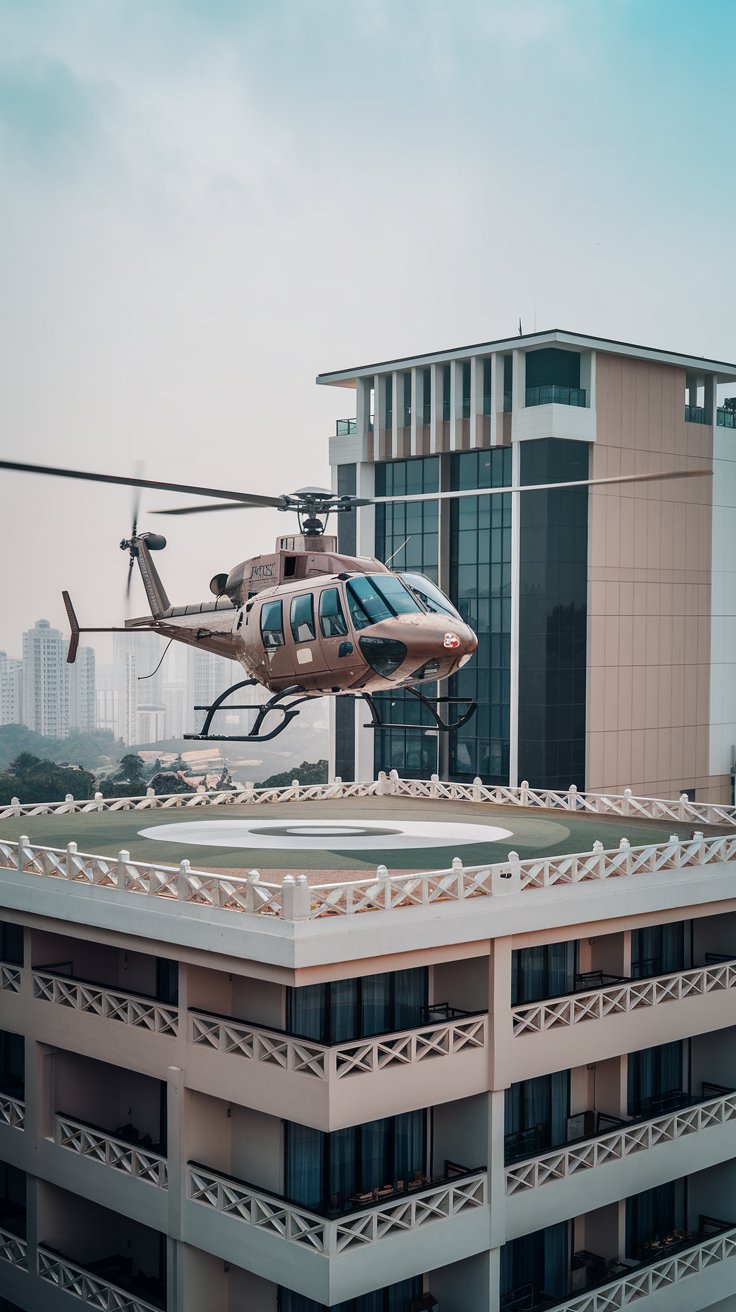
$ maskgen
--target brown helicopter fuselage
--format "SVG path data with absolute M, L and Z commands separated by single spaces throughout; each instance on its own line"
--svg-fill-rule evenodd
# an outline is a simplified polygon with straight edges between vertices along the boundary
M 398 581 L 381 562 L 321 551 L 285 553 L 279 550 L 272 556 L 256 558 L 213 580 L 213 592 L 219 581 L 218 601 L 183 607 L 164 606 L 162 613 L 128 622 L 128 628 L 153 628 L 163 636 L 238 661 L 247 674 L 274 694 L 293 687 L 315 696 L 363 691 L 370 693 L 446 679 L 467 663 L 478 644 L 475 634 L 457 613 L 439 613 L 418 607 L 411 612 L 387 616 L 371 624 L 368 614 L 359 613 L 347 590 L 351 580 L 368 580 L 358 586 L 370 587 L 370 579 Z M 141 545 L 141 572 L 147 571 L 154 587 L 161 584 L 146 548 Z M 154 610 L 155 595 L 147 589 Z M 283 579 L 285 565 L 292 577 Z

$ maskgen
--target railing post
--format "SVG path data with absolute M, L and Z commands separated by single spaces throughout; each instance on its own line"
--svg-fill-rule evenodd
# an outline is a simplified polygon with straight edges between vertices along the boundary
M 30 842 L 28 835 L 20 835 L 18 840 L 17 857 L 19 871 L 24 870 L 27 862 L 31 861 Z
M 704 864 L 705 860 L 706 848 L 704 833 L 701 831 L 694 831 L 693 836 L 693 840 L 698 842 L 700 851 L 699 853 L 700 857 L 700 865 Z
M 527 780 L 523 780 L 519 789 L 519 804 L 523 806 L 528 806 L 529 800 L 529 784 Z
M 255 869 L 248 872 L 247 878 L 246 897 L 246 912 L 254 913 L 258 910 L 258 905 L 255 886 L 260 882 L 260 873 Z
M 620 840 L 619 849 L 625 855 L 626 859 L 624 863 L 624 868 L 627 875 L 631 873 L 631 868 L 630 841 L 625 836 Z
M 382 770 L 378 772 L 378 796 L 386 796 L 390 791 L 390 787 L 388 781 L 387 776 L 385 771 Z
M 392 795 L 399 795 L 399 785 L 400 781 L 397 769 L 392 769 L 389 776 L 390 782 L 390 791 Z
M 628 817 L 631 813 L 631 800 L 633 796 L 631 788 L 626 788 L 623 795 L 624 799 L 622 809 L 622 814 Z
M 309 918 L 310 904 L 310 898 L 309 883 L 306 875 L 302 874 L 297 876 L 294 887 L 294 909 L 293 920 L 305 920 Z
M 576 785 L 573 782 L 569 787 L 567 794 L 567 809 L 573 811 L 577 809 L 577 796 L 578 790 Z
M 74 798 L 72 794 L 68 793 L 65 796 L 65 802 L 68 809 L 70 813 L 73 813 L 75 809 L 74 802 Z
M 66 878 L 72 880 L 75 872 L 74 865 L 74 858 L 76 857 L 78 848 L 76 842 L 69 842 L 67 846 L 66 869 Z
M 250 802 L 253 800 L 254 792 L 254 786 L 252 781 L 246 781 L 243 789 L 246 802 Z
M 21 805 L 17 796 L 11 797 L 11 804 L 13 815 L 14 817 L 19 818 L 21 814 Z
M 684 792 L 680 794 L 678 806 L 678 818 L 683 821 L 688 820 L 688 807 L 689 799 L 686 793 Z
M 377 878 L 382 884 L 383 890 L 383 901 L 385 910 L 391 910 L 391 881 L 388 869 L 385 865 L 379 865 L 376 872 Z
M 282 903 L 282 912 L 284 920 L 295 921 L 295 881 L 292 875 L 288 874 L 283 877 L 281 885 Z
M 479 803 L 482 799 L 482 779 L 477 775 L 473 780 L 472 787 L 472 800 Z
M 455 895 L 458 900 L 462 899 L 464 875 L 464 871 L 462 859 L 456 855 L 452 860 L 451 867 L 455 880 Z
M 101 813 L 104 809 L 104 801 L 102 792 L 97 791 L 94 795 L 94 800 L 96 804 L 96 810 Z
M 598 877 L 601 879 L 605 878 L 605 869 L 604 844 L 599 840 L 595 840 L 592 849 L 596 859 L 595 864 L 597 869 Z
M 429 790 L 430 798 L 437 798 L 439 790 L 438 791 L 439 775 L 433 772 L 430 779 L 430 786 Z
M 177 887 L 177 899 L 186 901 L 191 890 L 190 876 L 191 864 L 188 859 L 183 859 L 180 863 L 178 876 L 176 881 Z
M 149 804 L 154 807 L 156 806 L 156 796 L 155 791 L 152 787 L 148 786 L 146 789 L 146 798 Z
M 499 863 L 491 866 L 491 891 L 493 895 L 507 895 L 520 892 L 521 888 L 520 858 L 518 852 L 510 850 L 506 863 Z
M 116 881 L 116 887 L 124 889 L 128 887 L 128 880 L 127 865 L 130 860 L 130 853 L 126 850 L 121 850 L 118 854 L 117 862 Z

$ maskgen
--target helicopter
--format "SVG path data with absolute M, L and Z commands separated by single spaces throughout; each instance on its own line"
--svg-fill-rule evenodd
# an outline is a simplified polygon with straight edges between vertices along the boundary
M 153 631 L 164 638 L 196 647 L 239 663 L 248 677 L 232 684 L 209 705 L 194 708 L 206 713 L 200 733 L 184 735 L 197 740 L 264 742 L 279 736 L 307 700 L 327 695 L 363 698 L 370 710 L 370 728 L 385 728 L 374 694 L 402 690 L 415 697 L 428 712 L 438 733 L 453 733 L 469 721 L 477 709 L 472 699 L 424 694 L 421 686 L 443 682 L 466 665 L 478 646 L 477 636 L 439 586 L 420 573 L 395 571 L 373 557 L 348 556 L 338 551 L 337 539 L 325 533 L 328 517 L 380 502 L 426 500 L 679 478 L 709 474 L 711 470 L 691 469 L 505 488 L 413 494 L 409 497 L 355 497 L 311 486 L 275 497 L 186 484 L 3 461 L 0 469 L 133 487 L 208 497 L 207 504 L 167 508 L 150 513 L 176 515 L 250 507 L 269 507 L 297 513 L 299 534 L 278 538 L 274 552 L 253 557 L 210 579 L 211 602 L 172 606 L 152 556 L 166 547 L 166 538 L 154 532 L 138 532 L 136 506 L 131 534 L 119 544 L 129 555 L 127 590 L 137 564 L 151 613 L 112 628 L 81 627 L 68 592 L 62 594 L 71 630 L 67 661 L 74 663 L 81 633 Z M 224 735 L 213 731 L 213 722 L 219 710 L 256 712 L 248 734 Z M 246 686 L 262 686 L 272 695 L 259 706 L 227 704 L 231 696 Z M 417 728 L 392 722 L 390 728 Z

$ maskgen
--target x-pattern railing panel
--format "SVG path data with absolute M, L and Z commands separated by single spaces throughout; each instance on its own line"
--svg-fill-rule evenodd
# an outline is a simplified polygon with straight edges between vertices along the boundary
M 736 1091 L 716 1098 L 618 1129 L 590 1140 L 574 1143 L 506 1168 L 506 1193 L 510 1196 L 598 1167 L 708 1129 L 715 1125 L 721 1125 L 736 1121 Z
M 337 1079 L 412 1064 L 477 1048 L 484 1048 L 487 1040 L 487 1016 L 477 1016 L 331 1046 L 279 1033 L 241 1022 L 195 1012 L 191 1016 L 191 1036 L 194 1043 L 259 1062 L 274 1064 L 286 1070 L 307 1074 L 325 1080 L 330 1078 L 331 1062 Z
M 160 1312 L 159 1308 L 121 1288 L 94 1275 L 84 1268 L 40 1245 L 37 1254 L 38 1274 L 41 1279 L 74 1296 L 92 1308 L 105 1312 Z
M 554 1305 L 554 1312 L 617 1312 L 642 1298 L 670 1288 L 674 1284 L 706 1269 L 736 1256 L 736 1228 L 732 1228 L 672 1256 L 650 1265 L 638 1269 L 610 1283 Z
M 23 1100 L 14 1097 L 5 1093 L 0 1093 L 0 1122 L 14 1128 L 24 1129 L 25 1113 L 25 1104 Z
M 21 969 L 19 966 L 4 962 L 0 962 L 0 989 L 12 992 L 19 992 L 21 987 Z
M 178 1030 L 178 1008 L 147 998 L 120 992 L 46 972 L 34 971 L 32 977 L 34 997 L 76 1010 L 89 1013 L 159 1034 L 176 1036 Z
M 191 1164 L 188 1173 L 189 1198 L 255 1226 L 266 1229 L 290 1241 L 328 1255 L 332 1255 L 369 1244 L 395 1233 L 415 1230 L 434 1220 L 444 1219 L 487 1205 L 487 1173 L 483 1171 L 464 1178 L 428 1188 L 377 1207 L 333 1220 L 327 1220 L 283 1200 L 278 1200 L 249 1186 Z
M 736 987 L 736 961 L 656 977 L 602 988 L 557 999 L 519 1006 L 512 1009 L 512 1034 L 537 1033 L 619 1013 L 628 1012 Z
M 167 1161 L 164 1156 L 142 1148 L 68 1117 L 57 1114 L 55 1121 L 55 1142 L 60 1146 L 75 1152 L 86 1158 L 163 1189 L 168 1187 Z
M 4 1228 L 0 1227 L 0 1260 L 17 1267 L 22 1270 L 28 1271 L 28 1264 L 27 1245 L 26 1241 Z

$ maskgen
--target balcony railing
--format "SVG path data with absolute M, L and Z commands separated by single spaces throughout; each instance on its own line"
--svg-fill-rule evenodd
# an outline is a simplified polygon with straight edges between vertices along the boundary
M 167 1162 L 164 1156 L 67 1116 L 57 1114 L 54 1123 L 54 1137 L 55 1143 L 84 1157 L 134 1178 L 142 1180 L 163 1189 L 168 1188 Z
M 20 991 L 21 983 L 21 967 L 16 965 L 4 962 L 0 962 L 0 989 L 18 993 Z
M 631 1012 L 669 1002 L 729 989 L 736 987 L 736 959 L 689 970 L 602 988 L 589 992 L 573 994 L 532 1004 L 526 1004 L 512 1009 L 513 1034 L 538 1033 L 591 1020 L 599 1020 L 611 1015 Z
M 516 1163 L 506 1169 L 506 1194 L 513 1195 L 604 1165 L 714 1127 L 736 1121 L 736 1092 L 732 1091 L 722 1096 L 706 1099 L 664 1115 L 623 1125 L 620 1129 L 585 1140 L 565 1145 L 528 1160 Z
M 347 419 L 338 419 L 336 422 L 336 436 L 347 436 L 357 433 L 357 418 L 349 418 Z
M 451 1055 L 473 1048 L 482 1048 L 486 1045 L 487 1017 L 483 1015 L 332 1045 L 322 1044 L 244 1022 L 197 1012 L 192 1012 L 192 1041 L 226 1053 L 233 1053 L 254 1061 L 278 1066 L 286 1070 L 312 1076 L 322 1080 L 337 1079 L 418 1063 L 429 1059 Z
M 41 1279 L 76 1298 L 89 1307 L 107 1312 L 161 1312 L 161 1304 L 154 1304 L 103 1278 L 47 1247 L 39 1244 L 38 1251 L 38 1274 Z
M 736 1255 L 736 1227 L 730 1227 L 717 1234 L 652 1263 L 631 1269 L 617 1279 L 553 1304 L 545 1301 L 544 1306 L 557 1312 L 615 1312 L 659 1291 L 668 1290 L 670 1298 L 673 1284 L 699 1274 L 707 1269 Z M 669 1304 L 662 1301 L 663 1311 Z
M 717 412 L 716 421 L 718 426 L 732 429 L 736 428 L 736 410 L 728 409 L 724 407 L 718 407 Z
M 24 1271 L 28 1271 L 27 1242 L 10 1231 L 0 1226 L 0 1260 L 17 1267 Z
M 550 404 L 560 404 L 577 407 L 586 407 L 586 389 L 555 384 L 549 384 L 526 388 L 525 403 L 527 407 Z
M 685 422 L 695 423 L 703 425 L 711 424 L 712 420 L 710 412 L 704 406 L 690 405 L 685 405 L 684 410 L 684 416 Z
M 400 1197 L 375 1202 L 373 1206 L 331 1219 L 253 1187 L 244 1182 L 212 1171 L 195 1163 L 189 1163 L 188 1190 L 190 1199 L 256 1228 L 262 1229 L 299 1246 L 331 1257 L 376 1242 L 388 1237 L 407 1234 L 435 1221 L 444 1220 L 487 1205 L 487 1174 L 485 1170 L 473 1172 L 424 1188 L 409 1190 Z
M 4 1124 L 14 1128 L 24 1129 L 25 1111 L 25 1104 L 23 1100 L 5 1093 L 0 1092 L 0 1124 Z
M 32 977 L 34 997 L 82 1012 L 150 1031 L 162 1035 L 176 1035 L 178 1031 L 178 1008 L 161 1003 L 151 998 L 117 991 L 86 982 L 44 971 L 34 971 Z

